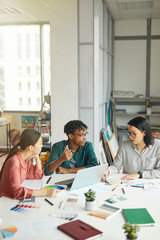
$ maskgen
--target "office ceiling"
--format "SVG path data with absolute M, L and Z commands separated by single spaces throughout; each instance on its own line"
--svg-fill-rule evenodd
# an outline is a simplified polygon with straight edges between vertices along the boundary
M 49 0 L 0 0 L 0 24 L 15 23 L 20 23 L 18 22 L 25 23 L 44 22 L 48 22 L 49 20 Z
M 109 9 L 114 19 L 145 19 L 149 18 L 156 19 L 160 19 L 160 0 L 105 0 L 107 3 Z
M 0 24 L 17 23 L 21 22 L 22 23 L 46 22 L 50 21 L 49 20 L 49 0 L 0 0 Z M 160 0 L 105 0 L 112 15 L 114 19 L 137 19 L 156 18 L 160 18 Z

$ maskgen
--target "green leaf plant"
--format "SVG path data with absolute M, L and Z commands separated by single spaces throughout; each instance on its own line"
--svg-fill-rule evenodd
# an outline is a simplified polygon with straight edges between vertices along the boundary
M 89 189 L 88 192 L 84 193 L 85 197 L 86 197 L 86 201 L 94 201 L 96 197 L 95 193 L 96 192 L 91 190 L 93 189 Z
M 124 228 L 127 239 L 131 239 L 132 240 L 137 239 L 137 233 L 139 230 L 139 226 L 135 225 L 137 224 L 133 225 L 132 225 L 128 222 L 123 225 L 123 230 Z

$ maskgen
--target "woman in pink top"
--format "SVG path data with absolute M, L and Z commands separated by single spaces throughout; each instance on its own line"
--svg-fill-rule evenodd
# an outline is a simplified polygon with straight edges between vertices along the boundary
M 43 178 L 44 173 L 39 156 L 40 151 L 41 153 L 42 143 L 42 139 L 40 133 L 34 129 L 27 129 L 22 132 L 19 143 L 14 146 L 11 150 L 6 159 L 3 165 L 2 169 L 0 173 L 0 197 L 3 196 L 15 199 L 27 198 L 33 196 L 46 196 L 55 197 L 60 190 L 54 189 L 48 189 L 34 190 L 21 187 L 22 182 L 26 179 L 39 179 Z M 35 159 L 35 166 L 32 162 L 31 159 Z

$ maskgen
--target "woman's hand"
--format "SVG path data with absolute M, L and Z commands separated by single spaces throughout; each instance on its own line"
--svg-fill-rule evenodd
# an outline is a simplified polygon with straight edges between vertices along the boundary
M 60 191 L 60 189 L 46 189 L 47 191 L 46 192 L 46 196 L 51 197 L 56 197 L 57 195 Z
M 134 180 L 139 178 L 140 177 L 139 173 L 134 173 L 132 174 L 128 174 L 121 178 L 123 181 L 126 180 Z
M 42 170 L 42 166 L 41 161 L 39 155 L 34 155 L 34 160 L 35 158 L 37 168 L 41 170 Z
M 47 189 L 33 190 L 32 195 L 33 196 L 37 196 L 35 197 L 40 196 L 45 196 L 52 197 L 56 197 L 57 195 L 60 191 L 60 189 L 56 189 L 52 188 L 54 189 Z
M 104 173 L 104 175 L 102 179 L 104 181 L 106 181 L 109 174 L 109 170 L 108 167 Z

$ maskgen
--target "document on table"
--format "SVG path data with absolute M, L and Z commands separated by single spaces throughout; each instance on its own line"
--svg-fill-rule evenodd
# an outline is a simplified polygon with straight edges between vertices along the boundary
M 107 191 L 111 191 L 113 187 L 114 186 L 108 185 L 104 182 L 105 183 L 99 183 L 87 186 L 88 187 L 80 188 L 69 192 L 72 194 L 76 194 L 79 195 L 84 196 L 84 193 L 88 191 L 88 190 L 92 188 L 92 190 L 96 192 L 96 194 L 97 194 Z
M 26 180 L 20 185 L 23 187 L 30 189 L 41 189 L 45 186 L 47 181 L 51 176 L 45 176 L 41 179 L 32 180 L 28 179 Z
M 58 223 L 55 217 L 49 217 L 47 218 L 46 218 L 35 220 L 30 221 L 32 220 L 22 222 L 18 222 L 14 223 L 18 230 L 15 234 L 13 238 L 13 239 L 25 237 L 29 236 L 33 236 L 38 235 L 51 233 L 57 230 Z

